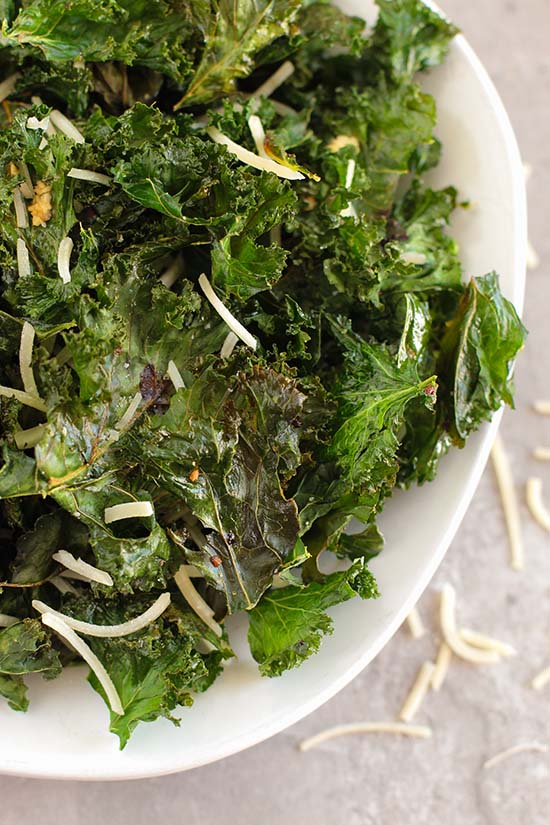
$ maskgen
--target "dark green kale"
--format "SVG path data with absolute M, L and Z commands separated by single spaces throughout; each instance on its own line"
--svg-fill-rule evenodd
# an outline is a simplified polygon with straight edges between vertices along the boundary
M 465 282 L 457 246 L 447 229 L 460 195 L 453 187 L 434 191 L 422 178 L 440 159 L 435 100 L 421 90 L 417 73 L 440 64 L 457 29 L 418 0 L 379 0 L 379 18 L 372 30 L 327 2 L 224 0 L 32 0 L 1 4 L 0 67 L 6 96 L 0 118 L 0 612 L 0 692 L 16 710 L 27 706 L 23 675 L 36 671 L 51 679 L 74 657 L 36 616 L 34 598 L 81 621 L 107 625 L 123 623 L 145 612 L 162 593 L 170 593 L 170 605 L 160 617 L 131 636 L 85 637 L 112 680 L 125 713 L 111 712 L 111 729 L 124 747 L 137 723 L 167 716 L 211 685 L 232 653 L 222 622 L 229 613 L 248 611 L 250 649 L 263 674 L 276 676 L 315 653 L 333 624 L 326 610 L 351 598 L 379 596 L 367 563 L 383 546 L 375 519 L 396 486 L 433 479 L 441 457 L 513 397 L 510 374 L 526 332 L 493 273 Z M 60 578 L 62 550 L 103 572 L 103 582 Z M 110 521 L 107 508 L 137 502 L 141 515 Z M 323 550 L 340 560 L 341 570 L 326 576 L 317 566 Z M 255 92 L 281 68 L 286 79 L 267 96 Z M 220 133 L 250 153 L 246 164 L 218 140 Z M 109 703 L 94 671 L 89 681 Z

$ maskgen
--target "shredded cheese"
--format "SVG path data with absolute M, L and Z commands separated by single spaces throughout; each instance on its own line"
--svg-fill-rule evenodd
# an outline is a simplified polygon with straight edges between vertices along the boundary
M 67 569 L 62 571 L 59 575 L 60 578 L 67 579 L 71 579 L 77 581 L 83 582 L 89 584 L 93 580 L 88 576 L 83 574 L 72 570 Z
M 334 153 L 347 146 L 352 146 L 358 150 L 360 147 L 359 141 L 355 136 L 343 134 L 339 134 L 328 143 L 327 147 L 330 151 Z
M 71 281 L 70 264 L 70 258 L 73 247 L 73 240 L 67 236 L 60 242 L 58 249 L 58 256 L 57 263 L 59 275 L 64 283 L 68 283 Z
M 12 388 L 0 385 L 0 395 L 16 398 L 19 402 L 42 412 L 46 412 L 46 406 L 43 400 L 34 395 L 32 395 L 26 392 Z
M 19 170 L 25 180 L 20 184 L 20 189 L 23 196 L 27 199 L 32 199 L 34 195 L 34 189 L 27 164 L 23 161 L 19 161 Z
M 80 559 L 75 558 L 72 554 L 65 550 L 60 550 L 52 555 L 52 559 L 58 562 L 68 569 L 84 576 L 89 580 L 109 586 L 113 586 L 113 580 L 108 572 L 101 570 L 90 564 Z
M 401 258 L 405 263 L 415 265 L 422 265 L 427 263 L 427 259 L 425 254 L 411 251 L 401 253 Z
M 409 722 L 414 716 L 420 707 L 426 695 L 431 683 L 435 669 L 435 665 L 430 661 L 426 661 L 421 666 L 411 689 L 399 713 L 399 719 L 404 722 Z
M 184 269 L 184 263 L 181 255 L 177 255 L 158 280 L 165 285 L 169 290 L 173 285 L 183 273 Z
M 550 681 L 550 666 L 548 666 L 533 678 L 531 685 L 536 691 L 540 690 L 546 686 Z
M 18 274 L 20 278 L 24 278 L 30 276 L 31 270 L 29 252 L 25 242 L 22 238 L 18 238 L 16 247 L 17 257 Z
M 550 749 L 548 745 L 535 742 L 530 742 L 528 743 L 521 743 L 506 749 L 500 752 L 486 761 L 483 765 L 484 769 L 489 769 L 515 755 L 524 752 L 534 752 L 547 753 Z
M 84 137 L 72 122 L 72 121 L 57 109 L 52 109 L 50 113 L 50 119 L 55 128 L 79 144 L 85 143 Z
M 41 424 L 25 430 L 19 430 L 15 432 L 14 437 L 15 442 L 18 449 L 26 450 L 35 447 L 42 439 L 46 431 L 46 425 Z
M 44 613 L 41 618 L 43 624 L 52 629 L 80 655 L 93 671 L 104 690 L 113 713 L 121 715 L 125 713 L 117 691 L 106 669 L 91 649 L 67 624 L 64 620 L 51 613 Z
M 444 682 L 447 675 L 452 657 L 452 652 L 446 642 L 442 642 L 439 648 L 435 663 L 435 667 L 432 674 L 431 683 L 432 690 L 438 692 Z
M 257 341 L 254 337 L 233 315 L 218 297 L 204 273 L 199 276 L 199 284 L 205 296 L 227 325 L 243 342 L 253 350 L 257 349 Z
M 60 576 L 54 576 L 48 581 L 62 594 L 79 595 L 78 591 L 67 579 Z
M 16 72 L 4 79 L 0 84 L 0 103 L 2 102 L 12 94 L 16 87 L 20 74 L 19 72 Z
M 194 565 L 190 564 L 180 565 L 190 578 L 202 578 L 205 576 L 200 569 Z
M 50 119 L 49 114 L 43 118 L 41 120 L 34 116 L 27 118 L 26 124 L 26 128 L 34 131 L 39 130 L 47 132 L 50 126 Z
M 154 515 L 154 510 L 151 502 L 147 500 L 141 501 L 133 501 L 121 503 L 105 508 L 104 513 L 104 521 L 106 525 L 123 519 L 134 518 L 147 518 Z
M 459 632 L 461 639 L 468 644 L 483 650 L 490 650 L 494 651 L 499 655 L 505 657 L 514 656 L 518 653 L 511 645 L 473 630 L 465 628 L 461 628 Z
M 21 378 L 25 392 L 38 397 L 39 395 L 34 376 L 32 366 L 32 358 L 35 333 L 34 327 L 26 320 L 23 324 L 20 342 L 19 355 L 19 365 Z
M 534 248 L 529 240 L 527 241 L 526 260 L 526 265 L 529 270 L 533 270 L 538 268 L 540 264 L 540 259 L 538 254 Z
M 220 357 L 223 359 L 227 359 L 232 355 L 234 348 L 237 343 L 239 339 L 237 335 L 231 331 L 227 335 L 224 341 L 220 350 Z
M 406 618 L 407 623 L 412 637 L 415 639 L 421 638 L 425 633 L 425 629 L 423 624 L 417 607 L 414 607 L 410 612 Z
M 105 638 L 123 637 L 139 631 L 158 619 L 170 604 L 171 598 L 169 593 L 165 592 L 159 596 L 151 606 L 141 614 L 123 623 L 115 625 L 99 625 L 78 620 L 54 610 L 42 601 L 32 600 L 32 607 L 42 614 L 48 613 L 60 619 L 76 632 L 89 636 Z
M 538 460 L 545 461 L 550 461 L 550 447 L 537 447 L 533 452 L 533 457 Z
M 137 392 L 132 399 L 128 407 L 118 422 L 114 426 L 115 430 L 121 431 L 125 430 L 131 422 L 135 415 L 142 401 L 142 397 L 141 392 Z
M 261 157 L 265 158 L 269 157 L 265 150 L 265 131 L 262 123 L 260 119 L 257 115 L 253 114 L 248 119 L 248 125 L 254 141 L 258 155 Z
M 536 400 L 533 405 L 534 409 L 538 414 L 545 415 L 550 415 L 550 400 Z
M 67 177 L 93 182 L 107 186 L 111 184 L 113 178 L 108 175 L 90 170 L 72 167 L 67 174 Z
M 276 113 L 283 117 L 288 116 L 294 116 L 297 114 L 296 110 L 280 101 L 272 99 L 271 103 Z
M 222 633 L 221 626 L 213 619 L 214 613 L 195 588 L 186 569 L 187 565 L 181 565 L 178 569 L 174 576 L 175 583 L 191 608 L 199 617 L 217 636 L 221 637 Z
M 9 627 L 21 621 L 22 620 L 14 616 L 8 614 L 0 613 L 0 627 L 5 628 Z
M 263 158 L 233 141 L 214 127 L 210 126 L 205 130 L 213 141 L 221 145 L 225 145 L 230 153 L 234 154 L 240 161 L 260 170 L 270 171 L 282 178 L 293 180 L 297 180 L 304 179 L 304 175 L 298 171 L 285 166 L 274 161 L 270 158 Z
M 542 479 L 536 477 L 532 477 L 527 480 L 526 487 L 526 498 L 528 507 L 533 517 L 545 530 L 550 531 L 550 514 L 543 501 L 543 494 Z
M 28 216 L 27 211 L 20 188 L 16 187 L 13 191 L 13 198 L 16 217 L 16 224 L 19 229 L 24 229 L 28 228 Z
M 262 84 L 257 88 L 253 95 L 254 98 L 264 97 L 269 98 L 273 93 L 278 88 L 294 73 L 295 69 L 294 64 L 290 61 L 287 60 Z
M 499 656 L 494 650 L 483 650 L 469 646 L 462 640 L 456 626 L 455 608 L 456 604 L 456 593 L 454 589 L 450 584 L 446 584 L 443 588 L 441 593 L 440 612 L 440 620 L 442 632 L 445 641 L 455 655 L 465 660 L 475 663 L 493 663 L 499 660 Z
M 397 722 L 359 722 L 334 726 L 302 741 L 299 746 L 299 749 L 304 752 L 309 750 L 331 739 L 345 735 L 369 733 L 388 733 L 420 738 L 428 738 L 432 736 L 432 731 L 429 727 L 423 726 L 415 726 Z
M 501 437 L 498 433 L 492 447 L 491 455 L 502 502 L 504 515 L 509 539 L 511 556 L 510 560 L 512 569 L 522 570 L 524 565 L 524 553 L 519 508 L 510 463 L 505 451 Z
M 170 360 L 167 369 L 168 375 L 176 391 L 185 388 L 185 383 L 178 369 L 173 360 Z
M 352 185 L 355 173 L 356 165 L 356 161 L 353 159 L 349 159 L 346 170 L 345 188 L 349 190 Z M 339 212 L 342 217 L 350 217 L 357 218 L 357 212 L 353 204 L 349 203 L 350 204 Z

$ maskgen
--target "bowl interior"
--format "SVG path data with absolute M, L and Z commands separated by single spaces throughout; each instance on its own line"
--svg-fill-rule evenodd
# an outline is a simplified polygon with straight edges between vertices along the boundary
M 454 535 L 481 475 L 498 421 L 494 421 L 471 438 L 466 448 L 446 457 L 436 482 L 392 497 L 380 521 L 386 537 L 386 549 L 372 565 L 384 597 L 370 604 L 355 599 L 332 610 L 336 630 L 324 643 L 320 653 L 298 669 L 274 680 L 260 678 L 246 646 L 246 621 L 238 617 L 232 624 L 232 638 L 239 658 L 228 665 L 221 679 L 189 709 L 182 710 L 182 725 L 179 729 L 164 720 L 151 725 L 141 725 L 124 752 L 119 753 L 116 738 L 107 732 L 108 713 L 101 699 L 85 684 L 85 668 L 71 668 L 53 683 L 30 679 L 30 711 L 19 715 L 1 704 L 0 772 L 53 778 L 110 779 L 136 778 L 182 770 L 214 761 L 263 740 L 308 714 L 338 691 L 372 659 L 392 635 L 428 583 Z M 471 201 L 471 209 L 457 212 L 452 231 L 460 242 L 466 274 L 479 275 L 496 268 L 505 293 L 522 310 L 526 231 L 523 175 L 518 150 L 505 111 L 486 73 L 463 37 L 453 43 L 447 63 L 424 79 L 423 86 L 437 98 L 439 117 L 438 133 L 444 143 L 443 161 L 432 177 L 432 185 L 458 184 L 462 197 Z M 346 11 L 364 16 L 373 15 L 372 2 L 348 0 L 340 4 Z

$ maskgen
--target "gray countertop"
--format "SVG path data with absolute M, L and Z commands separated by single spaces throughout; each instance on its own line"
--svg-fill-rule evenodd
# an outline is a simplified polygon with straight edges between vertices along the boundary
M 550 688 L 537 694 L 528 686 L 532 676 L 550 660 L 550 539 L 523 509 L 527 567 L 522 575 L 508 568 L 506 538 L 493 472 L 488 466 L 473 503 L 438 574 L 419 605 L 425 623 L 436 631 L 436 586 L 446 580 L 455 584 L 461 597 L 461 618 L 467 624 L 512 642 L 521 654 L 493 667 L 475 667 L 455 660 L 442 692 L 430 696 L 417 719 L 434 727 L 434 739 L 419 742 L 389 737 L 352 737 L 338 739 L 304 755 L 296 750 L 297 741 L 323 728 L 340 722 L 394 717 L 421 662 L 435 651 L 436 634 L 413 642 L 404 628 L 355 681 L 313 715 L 269 741 L 222 762 L 184 774 L 133 783 L 99 784 L 52 782 L 0 777 L 1 822 L 5 825 L 57 825 L 68 822 L 72 825 L 145 825 L 155 821 L 229 825 L 271 825 L 282 822 L 321 825 L 395 825 L 445 823 L 449 825 L 541 825 L 550 819 L 550 754 L 523 753 L 489 771 L 482 768 L 484 760 L 510 745 L 531 740 L 550 743 Z M 505 414 L 502 432 L 513 461 L 518 487 L 531 475 L 541 475 L 550 490 L 550 464 L 538 466 L 529 453 L 536 444 L 550 445 L 550 420 L 535 416 L 529 405 L 536 397 L 549 397 L 550 333 L 550 196 L 550 0 L 440 0 L 446 11 L 462 28 L 496 82 L 515 127 L 524 159 L 534 167 L 528 190 L 531 240 L 539 255 L 540 267 L 528 273 L 525 321 L 531 335 L 517 368 L 517 412 Z

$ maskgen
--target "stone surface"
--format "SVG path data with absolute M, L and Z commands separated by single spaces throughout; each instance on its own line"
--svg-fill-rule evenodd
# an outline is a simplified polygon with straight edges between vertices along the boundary
M 512 744 L 530 740 L 550 743 L 550 690 L 537 695 L 528 685 L 532 677 L 550 658 L 550 540 L 525 512 L 526 570 L 522 575 L 508 569 L 507 544 L 493 474 L 489 466 L 467 516 L 433 584 L 421 601 L 420 609 L 426 625 L 436 631 L 436 586 L 450 580 L 458 589 L 462 622 L 502 638 L 516 645 L 521 655 L 498 665 L 479 668 L 454 660 L 449 678 L 440 694 L 431 694 L 415 720 L 434 726 L 433 740 L 417 741 L 378 736 L 338 739 L 304 755 L 295 748 L 302 738 L 338 722 L 394 717 L 421 662 L 436 651 L 436 634 L 413 642 L 403 628 L 367 670 L 322 709 L 276 738 L 223 762 L 185 774 L 134 783 L 105 784 L 57 783 L 0 777 L 1 820 L 4 825 L 57 825 L 64 822 L 74 825 L 149 825 L 154 821 L 230 825 L 274 825 L 281 822 L 321 825 L 428 824 L 464 825 L 542 825 L 550 820 L 550 755 L 526 752 L 486 772 L 481 768 L 485 759 Z M 550 420 L 535 416 L 529 405 L 534 398 L 550 396 L 549 374 L 550 238 L 548 211 L 550 184 L 550 54 L 547 43 L 550 30 L 550 4 L 545 0 L 441 0 L 448 14 L 460 24 L 497 84 L 515 126 L 524 158 L 534 167 L 528 190 L 532 241 L 542 261 L 539 269 L 529 273 L 525 321 L 531 333 L 517 370 L 517 413 L 505 415 L 502 431 L 520 486 L 529 475 L 541 475 L 550 490 L 550 465 L 538 465 L 529 455 L 535 444 L 550 444 Z

